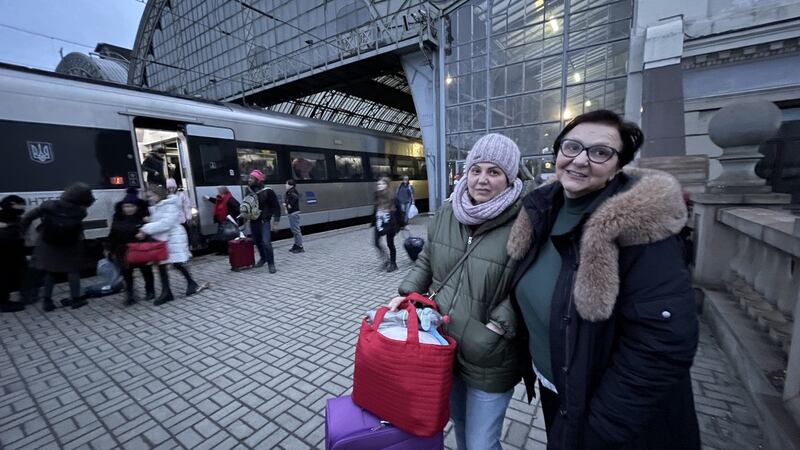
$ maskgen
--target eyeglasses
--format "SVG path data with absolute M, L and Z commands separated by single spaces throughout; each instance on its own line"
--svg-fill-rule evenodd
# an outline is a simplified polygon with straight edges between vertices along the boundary
M 589 160 L 594 163 L 601 164 L 606 162 L 611 159 L 614 155 L 618 155 L 619 151 L 609 146 L 599 145 L 586 147 L 581 143 L 577 141 L 569 139 L 563 139 L 560 144 L 560 152 L 565 156 L 569 158 L 575 158 L 584 151 L 586 151 Z

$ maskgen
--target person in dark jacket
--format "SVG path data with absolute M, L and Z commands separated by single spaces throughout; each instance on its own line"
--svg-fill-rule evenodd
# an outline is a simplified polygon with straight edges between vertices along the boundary
M 397 290 L 401 295 L 436 291 L 435 300 L 440 311 L 450 316 L 444 331 L 458 343 L 450 397 L 450 413 L 453 420 L 458 450 L 501 450 L 500 440 L 503 420 L 515 387 L 522 377 L 521 363 L 526 353 L 523 343 L 517 338 L 518 318 L 509 299 L 511 278 L 514 267 L 504 248 L 514 221 L 521 207 L 521 199 L 528 187 L 519 177 L 520 150 L 512 140 L 500 134 L 493 133 L 482 137 L 474 144 L 465 161 L 466 180 L 456 187 L 452 202 L 446 204 L 437 212 L 428 228 L 428 238 L 418 260 Z M 395 297 L 388 306 L 394 310 L 404 297 Z
M 150 265 L 131 266 L 126 263 L 125 257 L 128 244 L 139 241 L 136 237 L 141 227 L 145 224 L 148 213 L 148 207 L 146 201 L 139 198 L 137 188 L 129 188 L 124 199 L 116 204 L 108 240 L 108 247 L 109 255 L 117 266 L 121 268 L 125 283 L 126 297 L 125 305 L 129 306 L 134 304 L 136 300 L 134 295 L 133 272 L 135 268 L 140 271 L 145 282 L 146 300 L 155 300 L 154 274 Z
M 384 177 L 379 179 L 376 184 L 374 211 L 371 225 L 375 227 L 374 238 L 374 244 L 383 262 L 381 268 L 389 272 L 397 271 L 396 258 L 396 248 L 394 242 L 395 235 L 400 229 L 402 222 L 400 208 L 396 199 L 389 190 L 389 179 Z M 381 236 L 385 236 L 389 253 L 388 258 L 383 248 L 380 243 Z
M 396 197 L 401 210 L 402 226 L 403 228 L 409 222 L 408 213 L 410 208 L 415 202 L 415 198 L 413 186 L 410 183 L 408 176 L 404 176 L 401 183 L 396 190 Z
M 27 230 L 34 220 L 41 219 L 41 224 L 37 227 L 38 235 L 31 263 L 32 267 L 42 272 L 44 280 L 44 295 L 43 300 L 44 310 L 49 312 L 56 308 L 51 298 L 55 282 L 55 273 L 66 273 L 68 278 L 71 298 L 67 303 L 74 309 L 87 305 L 86 299 L 81 297 L 80 270 L 84 263 L 84 241 L 82 221 L 88 214 L 87 209 L 94 203 L 95 199 L 89 186 L 83 183 L 76 183 L 66 187 L 59 200 L 48 200 L 38 207 L 28 212 L 22 219 L 23 230 Z M 61 230 L 55 235 L 54 230 Z
M 0 200 L 0 312 L 11 312 L 22 311 L 25 307 L 23 303 L 14 302 L 10 300 L 10 294 L 21 288 L 21 281 L 24 277 L 27 265 L 25 254 L 25 244 L 21 224 L 21 218 L 25 211 L 26 200 L 16 195 L 10 195 Z
M 221 254 L 227 254 L 227 246 L 229 240 L 234 239 L 238 236 L 238 230 L 233 227 L 240 225 L 238 221 L 235 225 L 227 216 L 235 220 L 240 216 L 240 204 L 226 186 L 219 186 L 217 197 L 203 196 L 206 200 L 214 204 L 213 217 L 214 222 L 217 223 L 217 245 L 222 247 L 219 252 Z M 233 232 L 237 232 L 237 235 L 226 235 L 226 228 L 233 229 Z
M 287 214 L 289 219 L 290 229 L 294 238 L 294 243 L 292 247 L 289 251 L 293 253 L 303 253 L 304 251 L 302 234 L 300 226 L 300 217 L 299 196 L 294 179 L 289 179 L 286 183 L 285 205 L 287 210 Z
M 165 173 L 165 167 L 163 154 L 164 154 L 163 148 L 149 152 L 142 162 L 142 170 L 146 177 L 146 181 L 148 185 L 154 185 L 165 186 L 167 177 Z
M 250 221 L 251 231 L 255 246 L 257 247 L 260 255 L 260 260 L 256 263 L 255 267 L 261 267 L 266 263 L 271 274 L 277 273 L 274 261 L 274 254 L 271 239 L 271 232 L 273 227 L 277 229 L 281 214 L 281 209 L 277 197 L 272 189 L 264 185 L 265 177 L 261 171 L 257 170 L 253 170 L 249 176 L 248 184 L 250 189 L 257 197 L 260 211 L 259 219 Z
M 645 138 L 639 128 L 610 111 L 600 110 L 579 115 L 568 124 L 555 140 L 556 174 L 554 181 L 527 194 L 506 246 L 511 257 L 518 262 L 513 279 L 513 301 L 527 328 L 529 353 L 533 361 L 523 367 L 538 377 L 549 449 L 700 449 L 699 430 L 693 400 L 690 370 L 698 343 L 698 323 L 683 241 L 679 235 L 687 217 L 679 183 L 669 174 L 652 170 L 626 168 Z

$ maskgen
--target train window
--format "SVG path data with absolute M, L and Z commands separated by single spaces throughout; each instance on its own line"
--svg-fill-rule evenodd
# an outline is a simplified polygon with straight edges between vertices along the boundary
M 373 177 L 377 179 L 381 177 L 391 177 L 391 168 L 389 159 L 385 157 L 370 157 L 370 163 Z
M 394 179 L 397 180 L 401 179 L 405 176 L 407 176 L 411 179 L 418 179 L 417 172 L 417 168 L 415 162 L 412 158 L 404 157 L 397 157 L 396 162 L 394 174 Z
M 346 155 L 337 155 L 335 157 L 335 164 L 338 179 L 364 179 L 364 169 L 362 159 L 360 156 Z
M 328 178 L 325 158 L 325 154 L 308 152 L 290 152 L 292 172 L 294 179 L 299 180 L 325 180 Z
M 248 178 L 251 171 L 256 169 L 261 171 L 265 176 L 266 182 L 278 182 L 280 181 L 277 169 L 278 164 L 277 157 L 277 152 L 272 150 L 252 148 L 237 148 L 237 152 L 240 177 L 243 184 L 247 184 Z
M 425 158 L 419 158 L 417 159 L 418 169 L 418 179 L 421 179 L 426 180 L 427 178 L 427 167 Z
M 228 185 L 237 183 L 236 173 L 236 163 L 235 154 L 227 142 L 219 141 L 207 140 L 203 138 L 190 138 L 190 148 L 194 147 L 199 151 L 202 174 L 202 178 L 201 183 L 207 185 Z

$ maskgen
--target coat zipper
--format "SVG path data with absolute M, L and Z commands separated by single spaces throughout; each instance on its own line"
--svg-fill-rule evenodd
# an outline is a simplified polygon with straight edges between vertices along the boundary
M 564 360 L 562 369 L 564 380 L 563 387 L 563 400 L 560 402 L 565 405 L 569 404 L 568 399 L 569 384 L 568 381 L 568 372 L 570 352 L 570 347 L 569 330 L 572 323 L 572 308 L 574 301 L 574 284 L 579 264 L 578 261 L 578 248 L 573 236 L 571 242 L 576 261 L 573 265 L 573 269 L 571 274 L 570 281 L 567 286 L 569 290 L 569 299 L 566 317 L 566 323 L 564 329 Z M 562 448 L 567 448 L 567 440 L 569 433 L 564 433 L 562 443 Z M 566 411 L 566 405 L 563 409 Z

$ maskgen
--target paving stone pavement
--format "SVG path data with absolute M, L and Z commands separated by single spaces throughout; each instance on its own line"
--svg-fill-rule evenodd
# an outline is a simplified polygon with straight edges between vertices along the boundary
M 354 348 L 361 314 L 391 298 L 411 264 L 402 249 L 402 239 L 397 237 L 399 270 L 391 274 L 379 270 L 370 229 L 360 226 L 306 237 L 306 254 L 288 254 L 289 240 L 275 243 L 278 273 L 270 276 L 265 268 L 233 273 L 228 268 L 227 258 L 209 255 L 194 259 L 189 266 L 196 279 L 214 282 L 213 288 L 189 299 L 181 298 L 160 308 L 145 302 L 125 308 L 119 295 L 89 301 L 89 306 L 76 310 L 60 308 L 46 315 L 39 304 L 20 313 L 0 314 L 0 449 L 92 448 L 97 449 L 121 448 L 130 449 L 324 448 L 324 408 L 326 399 L 351 392 Z M 693 371 L 698 412 L 705 448 L 763 448 L 764 440 L 739 380 L 735 377 L 707 326 L 702 324 L 700 348 Z M 517 387 L 502 428 L 504 448 L 545 448 L 544 422 L 537 403 L 527 405 L 522 386 Z M 175 293 L 184 291 L 183 280 L 174 270 L 171 278 Z M 450 424 L 445 439 L 448 450 L 456 446 Z M 411 226 L 412 233 L 423 234 L 424 222 Z

